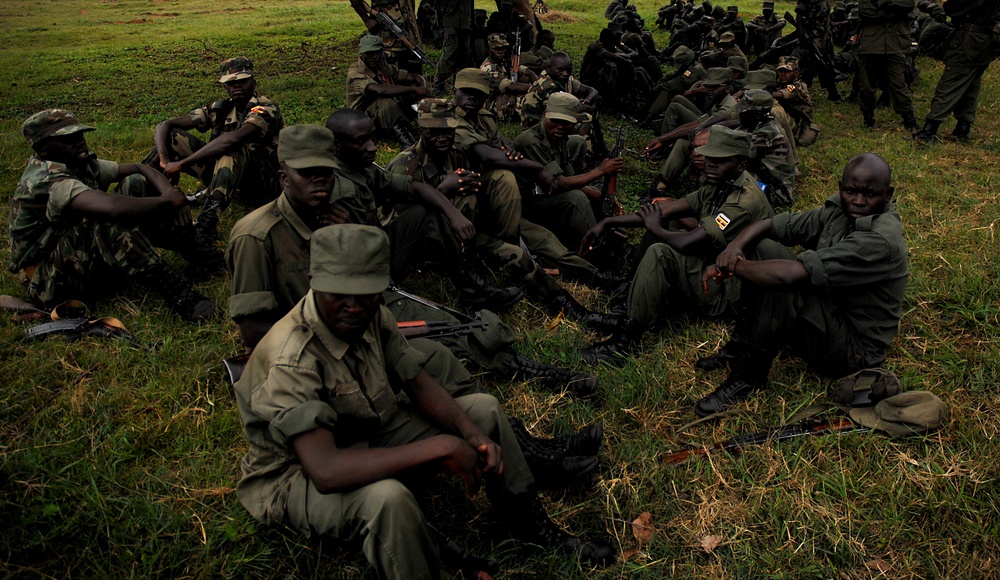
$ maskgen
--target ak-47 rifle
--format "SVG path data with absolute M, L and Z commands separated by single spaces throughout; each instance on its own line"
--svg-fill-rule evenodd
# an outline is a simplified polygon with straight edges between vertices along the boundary
M 837 434 L 851 432 L 870 432 L 870 428 L 857 426 L 850 418 L 844 416 L 827 420 L 817 419 L 808 419 L 794 424 L 777 427 L 773 427 L 754 433 L 739 435 L 728 440 L 705 447 L 692 447 L 662 455 L 662 462 L 672 464 L 680 464 L 693 457 L 702 457 L 707 456 L 716 451 L 725 451 L 733 455 L 737 455 L 746 447 L 814 435 Z
M 471 323 L 455 323 L 444 320 L 439 321 L 431 320 L 397 321 L 397 326 L 403 336 L 410 338 L 431 338 L 454 337 L 471 334 L 477 330 L 487 330 L 489 323 L 477 316 Z
M 766 63 L 775 62 L 779 56 L 787 56 L 793 52 L 796 46 L 800 32 L 797 30 L 778 39 L 766 50 L 757 56 L 757 57 L 749 66 L 749 70 L 754 70 L 759 68 Z
M 621 216 L 623 212 L 622 208 L 616 197 L 617 173 L 605 177 L 601 194 L 601 210 L 605 217 Z M 622 136 L 622 130 L 619 126 L 616 130 L 616 137 L 614 146 L 608 156 L 613 159 L 623 156 L 624 142 Z
M 419 45 L 411 38 L 409 34 L 394 21 L 388 14 L 376 9 L 362 0 L 362 3 L 369 14 L 379 22 L 380 26 L 397 38 L 401 42 L 422 62 L 431 67 L 435 67 L 434 63 L 430 60 Z
M 821 43 L 816 38 L 809 38 L 807 42 L 812 46 L 815 58 L 820 65 L 831 70 L 835 70 L 833 66 L 827 59 L 827 56 Z M 795 17 L 788 10 L 784 14 L 784 18 L 787 22 L 792 24 L 796 29 L 797 33 L 800 29 L 796 22 Z M 803 38 L 802 32 L 799 32 L 799 37 Z
M 519 75 L 521 48 L 521 34 L 520 30 L 516 30 L 514 44 L 512 48 L 510 79 L 513 82 L 517 82 Z

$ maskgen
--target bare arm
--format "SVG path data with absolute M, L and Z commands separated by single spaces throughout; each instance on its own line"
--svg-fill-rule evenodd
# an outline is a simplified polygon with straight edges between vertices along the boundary
M 166 168 L 170 161 L 168 156 L 170 135 L 173 129 L 184 130 L 189 130 L 194 128 L 194 122 L 190 116 L 181 116 L 161 122 L 157 127 L 154 134 L 154 142 L 159 158 L 161 168 Z
M 574 189 L 580 189 L 596 179 L 611 174 L 620 172 L 624 166 L 623 158 L 605 158 L 597 167 L 583 174 L 572 176 L 561 175 L 556 178 L 559 191 L 566 191 Z
M 158 196 L 138 198 L 120 195 L 111 195 L 99 190 L 87 190 L 77 195 L 70 203 L 70 210 L 83 216 L 104 221 L 135 223 L 153 215 L 164 215 L 180 209 L 186 205 L 187 199 L 180 189 L 170 184 L 163 175 L 148 166 L 137 164 L 124 164 L 119 166 L 119 179 L 139 173 L 151 181 L 150 185 L 158 191 Z
M 247 123 L 240 128 L 222 134 L 191 155 L 175 162 L 168 163 L 164 168 L 164 172 L 168 174 L 175 173 L 192 164 L 222 155 L 234 147 L 249 141 L 260 135 L 261 129 L 253 124 Z
M 362 0 L 350 0 L 351 6 L 362 20 L 364 24 L 369 31 L 375 30 L 378 26 L 378 22 L 376 18 L 372 17 L 369 13 L 368 9 Z
M 475 229 L 472 223 L 438 190 L 426 184 L 413 181 L 411 185 L 411 192 L 417 196 L 424 204 L 438 211 L 447 219 L 451 228 L 459 238 L 464 241 L 472 240 L 475 235 Z

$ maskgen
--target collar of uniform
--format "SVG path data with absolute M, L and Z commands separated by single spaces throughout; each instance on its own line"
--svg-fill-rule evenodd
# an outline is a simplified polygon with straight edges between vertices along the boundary
M 281 213 L 283 218 L 288 221 L 299 235 L 305 240 L 311 240 L 312 231 L 300 217 L 294 209 L 283 192 L 277 199 L 277 210 Z
M 352 345 L 334 335 L 327 326 L 321 317 L 316 306 L 314 292 L 310 289 L 305 298 L 303 308 L 303 317 L 315 336 L 336 360 L 342 360 L 345 355 Z M 362 340 L 371 344 L 375 343 L 374 322 L 362 334 Z
M 861 231 L 870 231 L 874 220 L 881 215 L 895 212 L 893 200 L 889 200 L 886 205 L 882 213 L 870 215 L 854 220 L 854 229 Z M 840 193 L 836 192 L 826 200 L 825 204 L 831 204 L 837 207 L 841 212 L 846 214 L 843 209 Z
M 438 173 L 438 169 L 436 165 L 432 163 L 425 147 L 422 139 L 418 139 L 417 143 L 413 147 L 412 153 L 416 157 L 418 166 L 422 168 L 426 182 L 430 182 Z
M 248 102 L 243 112 L 240 112 L 232 99 L 226 99 L 226 101 L 229 105 L 230 108 L 225 120 L 225 124 L 236 124 L 240 123 L 241 119 L 246 117 L 253 108 L 258 105 L 258 93 L 255 92 Z
M 44 167 L 46 172 L 50 174 L 59 173 L 64 173 L 73 176 L 82 181 L 94 181 L 98 178 L 100 170 L 100 162 L 95 153 L 91 153 L 85 163 L 73 166 L 71 166 L 62 162 L 46 160 L 37 156 L 33 156 L 29 161 L 35 161 Z
M 334 156 L 334 167 L 340 176 L 344 177 L 357 184 L 367 187 L 368 179 L 364 169 L 359 170 L 343 162 L 338 158 Z

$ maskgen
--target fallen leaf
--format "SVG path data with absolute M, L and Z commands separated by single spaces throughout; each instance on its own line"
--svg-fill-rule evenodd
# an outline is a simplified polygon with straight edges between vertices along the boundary
M 652 524 L 650 512 L 642 512 L 637 519 L 632 522 L 632 532 L 637 541 L 643 546 L 649 545 L 655 530 Z
M 882 574 L 887 574 L 890 569 L 890 565 L 883 560 L 879 559 L 865 563 L 867 568 L 876 570 Z
M 701 541 L 701 546 L 705 551 L 706 553 L 711 554 L 718 546 L 722 544 L 722 537 L 715 535 L 711 535 L 704 537 Z
M 554 332 L 564 320 L 563 312 L 559 311 L 561 312 L 551 321 L 545 327 L 547 332 L 550 333 Z
M 639 553 L 639 548 L 631 548 L 626 550 L 622 554 L 622 560 L 627 561 Z

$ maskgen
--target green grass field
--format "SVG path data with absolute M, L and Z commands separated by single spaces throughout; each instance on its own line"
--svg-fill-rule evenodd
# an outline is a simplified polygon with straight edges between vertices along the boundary
M 876 151 L 891 163 L 910 254 L 911 277 L 900 333 L 887 362 L 909 389 L 931 390 L 950 404 L 953 419 L 938 434 L 898 441 L 876 434 L 815 437 L 669 467 L 659 461 L 677 427 L 693 419 L 692 405 L 725 377 L 694 373 L 693 362 L 726 340 L 722 324 L 680 320 L 645 338 L 641 355 L 622 369 L 600 368 L 602 399 L 587 405 L 525 384 L 485 381 L 510 410 L 539 434 L 561 434 L 595 420 L 605 424 L 607 439 L 599 474 L 576 489 L 544 496 L 553 518 L 578 533 L 606 535 L 632 558 L 601 571 L 582 569 L 573 559 L 519 547 L 491 531 L 483 498 L 469 505 L 452 479 L 443 477 L 443 492 L 429 498 L 433 518 L 471 550 L 498 559 L 509 577 L 852 578 L 1000 577 L 1000 494 L 996 456 L 1000 456 L 997 249 L 1000 82 L 996 66 L 987 73 L 972 144 L 919 148 L 906 139 L 891 111 L 879 111 L 879 130 L 864 131 L 856 107 L 815 97 L 822 131 L 818 144 L 803 150 L 799 208 L 815 207 L 833 191 L 844 161 L 860 151 Z M 235 326 L 225 318 L 197 327 L 178 321 L 156 295 L 136 289 L 92 306 L 94 314 L 118 316 L 142 342 L 162 342 L 155 354 L 109 340 L 25 342 L 20 325 L 2 316 L 0 335 L 0 574 L 12 577 L 371 577 L 359 551 L 310 541 L 256 525 L 233 494 L 245 445 L 233 397 L 218 362 L 239 349 Z M 278 102 L 288 124 L 321 122 L 344 102 L 344 77 L 362 28 L 346 1 L 290 0 L 281 3 L 175 0 L 8 0 L 0 5 L 0 95 L 0 211 L 3 217 L 30 150 L 17 130 L 22 120 L 42 107 L 68 107 L 99 129 L 88 137 L 99 157 L 137 162 L 151 146 L 155 124 L 222 96 L 215 69 L 221 58 L 245 53 L 256 61 L 260 91 Z M 596 336 L 570 323 L 546 332 L 548 316 L 526 303 L 506 316 L 527 355 L 580 369 L 578 350 Z M 807 404 L 826 400 L 828 384 L 795 358 L 779 360 L 769 389 L 746 404 L 774 425 Z M 577 60 L 602 26 L 604 3 L 549 0 L 548 25 Z M 627 209 L 657 168 L 630 156 L 622 183 Z M 923 59 L 915 99 L 919 119 L 926 113 L 941 66 Z M 710 442 L 755 428 L 743 418 L 698 429 L 693 440 Z M 656 531 L 649 545 L 640 546 L 627 523 L 649 511 Z M 229 281 L 217 280 L 199 288 L 225 306 Z M 19 282 L 10 273 L 0 276 L 0 292 L 23 296 Z M 575 295 L 600 307 L 602 298 L 586 288 L 573 286 Z M 629 148 L 640 148 L 651 135 L 629 128 Z M 638 0 L 641 13 L 653 23 L 657 2 Z M 419 288 L 443 300 L 445 288 L 432 280 Z M 7 263 L 9 244 L 3 235 L 0 262 Z M 247 211 L 234 206 L 227 227 Z M 749 4 L 742 7 L 745 19 L 757 13 Z

